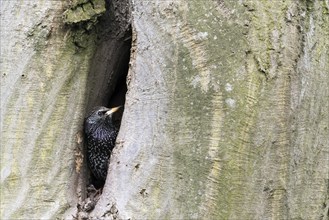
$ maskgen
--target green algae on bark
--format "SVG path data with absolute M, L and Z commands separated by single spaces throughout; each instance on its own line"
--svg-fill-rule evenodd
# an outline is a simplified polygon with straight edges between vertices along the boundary
M 88 22 L 97 23 L 97 18 L 105 13 L 106 9 L 104 0 L 93 0 L 91 1 L 78 1 L 63 13 L 64 23 L 69 24 L 76 24 L 84 22 Z

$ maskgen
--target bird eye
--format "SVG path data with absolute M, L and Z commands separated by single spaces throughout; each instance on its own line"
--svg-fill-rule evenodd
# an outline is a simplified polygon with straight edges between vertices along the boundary
M 104 115 L 103 114 L 102 111 L 98 111 L 97 115 L 98 114 L 100 116 Z

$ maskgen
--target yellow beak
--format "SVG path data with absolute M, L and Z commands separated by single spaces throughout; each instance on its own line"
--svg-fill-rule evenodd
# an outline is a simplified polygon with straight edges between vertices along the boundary
M 122 107 L 120 106 L 112 108 L 105 113 L 105 115 L 108 115 L 106 116 L 110 115 L 115 112 L 120 108 Z

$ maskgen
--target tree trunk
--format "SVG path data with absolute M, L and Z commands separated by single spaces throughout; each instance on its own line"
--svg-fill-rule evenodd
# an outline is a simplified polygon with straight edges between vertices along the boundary
M 107 216 L 136 219 L 328 219 L 329 162 L 328 123 L 329 69 L 328 44 L 329 30 L 328 1 L 181 1 L 132 1 L 133 48 L 124 115 L 115 151 L 110 164 L 110 172 L 101 198 L 92 214 L 96 218 Z
M 76 204 L 76 197 L 70 196 L 75 194 L 74 148 L 76 140 L 76 135 L 81 124 L 85 102 L 86 82 L 90 58 L 93 53 L 94 48 L 91 44 L 83 50 L 78 50 L 72 42 L 70 31 L 64 28 L 61 17 L 63 12 L 63 1 L 1 1 L 1 219 L 49 219 L 63 215 L 67 208 Z
M 108 177 L 99 201 L 89 217 L 93 219 L 129 218 L 138 219 L 328 219 L 329 199 L 329 52 L 329 4 L 327 0 L 250 1 L 208 0 L 162 1 L 131 1 L 133 36 L 124 113 L 116 146 L 111 158 Z M 85 189 L 88 180 L 83 157 L 81 128 L 85 112 L 95 105 L 110 105 L 122 102 L 113 101 L 116 85 L 124 73 L 130 46 L 128 38 L 130 17 L 127 1 L 112 0 L 105 5 L 102 0 L 82 1 L 74 0 L 71 5 L 62 5 L 60 1 L 30 2 L 3 1 L 1 8 L 1 219 L 36 219 L 71 218 L 77 214 L 76 205 L 86 198 Z

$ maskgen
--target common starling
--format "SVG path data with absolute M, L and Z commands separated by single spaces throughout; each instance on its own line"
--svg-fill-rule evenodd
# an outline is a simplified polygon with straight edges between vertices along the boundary
M 118 133 L 118 129 L 113 125 L 112 118 L 112 114 L 117 111 L 120 107 L 111 108 L 111 109 L 101 106 L 94 109 L 84 121 L 84 130 L 86 139 L 87 147 L 87 161 L 90 169 L 95 178 L 100 181 L 105 181 L 107 174 L 108 165 L 111 152 L 114 147 L 116 138 Z

